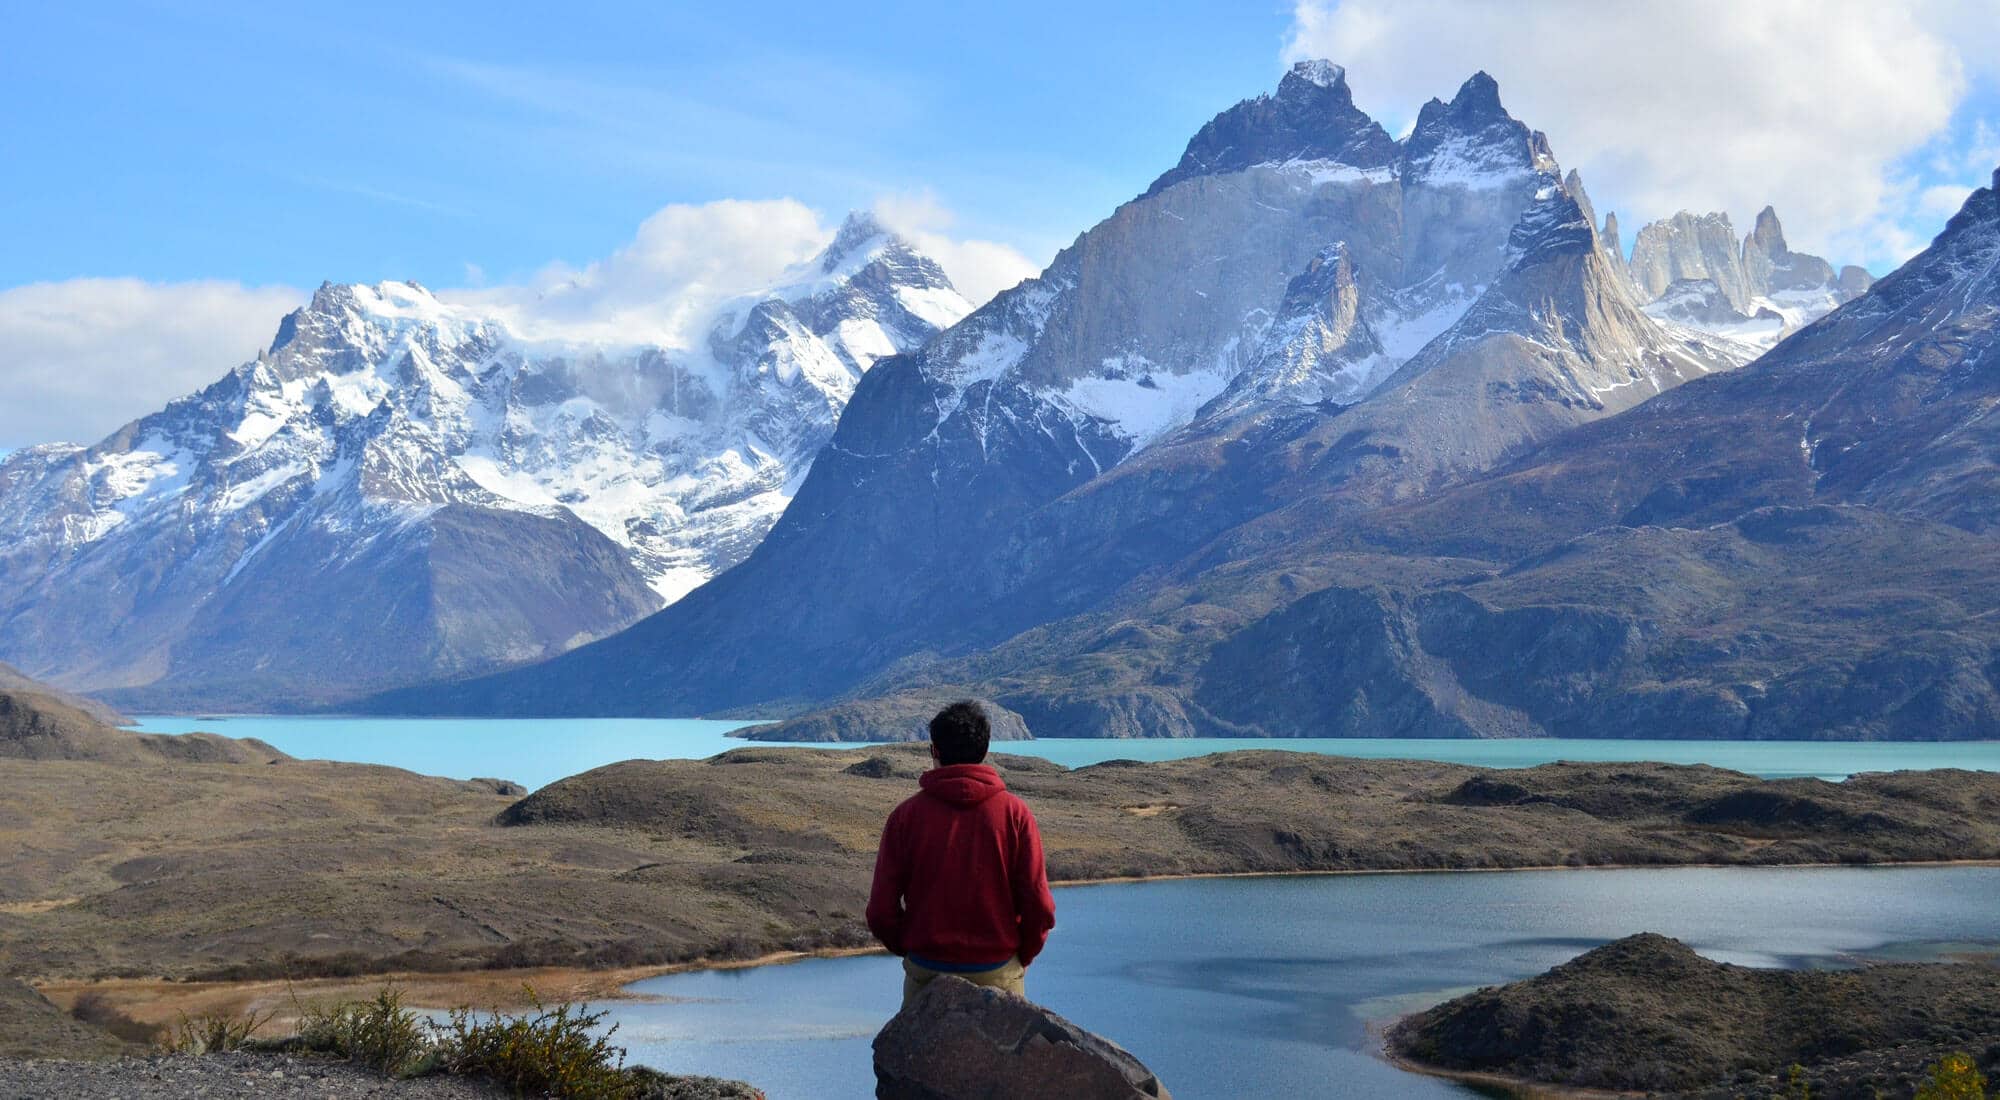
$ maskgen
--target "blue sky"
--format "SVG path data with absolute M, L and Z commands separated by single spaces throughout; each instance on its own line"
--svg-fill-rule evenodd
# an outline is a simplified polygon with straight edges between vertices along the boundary
M 955 231 L 1010 241 L 1042 260 L 1170 164 L 1194 129 L 1219 108 L 1274 81 L 1290 9 L 1262 3 L 1133 6 L 1121 14 L 1078 4 L 880 5 L 857 17 L 826 4 L 712 5 L 595 4 L 475 5 L 345 3 L 324 5 L 34 5 L 14 9 L 0 93 L 32 110 L 9 112 L 8 160 L 36 168 L 0 210 L 0 286 L 97 274 L 165 280 L 224 278 L 255 284 L 407 278 L 442 286 L 465 283 L 469 264 L 493 281 L 519 277 L 552 260 L 589 261 L 628 240 L 639 221 L 666 203 L 791 196 L 833 216 L 889 193 L 930 191 L 956 213 Z
M 1358 103 L 1400 134 L 1428 96 L 1447 97 L 1476 68 L 1493 72 L 1513 113 L 1548 133 L 1563 164 L 1581 169 L 1599 210 L 1617 210 L 1627 231 L 1677 209 L 1726 210 L 1743 230 L 1765 202 L 1776 204 L 1794 245 L 1883 273 L 1917 250 L 2000 161 L 2000 0 L 1698 0 L 1609 6 L 1592 0 L 1296 0 L 1292 3 L 905 5 L 568 3 L 256 5 L 191 2 L 12 6 L 0 55 L 0 166 L 0 448 L 98 437 L 245 360 L 318 282 L 412 279 L 449 292 L 529 290 L 574 271 L 640 271 L 627 295 L 670 294 L 693 254 L 741 277 L 793 259 L 854 207 L 890 213 L 977 298 L 1029 272 L 1172 164 L 1200 124 L 1235 101 L 1271 88 L 1293 58 L 1324 55 L 1347 66 Z

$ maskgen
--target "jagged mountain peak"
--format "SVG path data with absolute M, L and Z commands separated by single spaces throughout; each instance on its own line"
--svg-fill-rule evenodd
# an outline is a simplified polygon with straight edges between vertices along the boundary
M 1346 87 L 1346 71 L 1344 67 L 1323 59 L 1309 59 L 1296 62 L 1281 80 L 1279 88 L 1280 95 L 1285 93 L 1289 82 L 1302 82 L 1318 88 L 1330 89 Z
M 1545 262 L 1558 255 L 1588 253 L 1596 247 L 1595 230 L 1578 197 L 1564 190 L 1551 188 L 1525 211 L 1510 233 L 1508 247 L 1512 270 L 1520 270 Z
M 1256 402 L 1274 400 L 1297 404 L 1351 404 L 1365 394 L 1382 366 L 1382 346 L 1361 315 L 1362 297 L 1347 244 L 1337 241 L 1321 249 L 1288 284 L 1275 317 L 1252 357 L 1250 367 L 1232 381 L 1222 396 L 1202 411 L 1200 419 L 1211 419 L 1250 407 Z
M 1396 143 L 1376 121 L 1355 106 L 1343 67 L 1324 61 L 1301 61 L 1282 77 L 1276 91 L 1245 100 L 1213 117 L 1190 141 L 1178 164 L 1155 180 L 1142 197 L 1151 196 L 1190 178 L 1234 172 L 1261 163 L 1280 161 L 1329 161 L 1362 169 L 1387 166 L 1396 156 Z
M 910 246 L 886 227 L 869 211 L 855 210 L 847 214 L 832 240 L 819 255 L 814 265 L 823 273 L 832 273 L 860 258 L 871 255 L 886 246 Z
M 1421 108 L 1414 128 L 1402 144 L 1404 178 L 1436 183 L 1461 182 L 1476 186 L 1490 185 L 1493 180 L 1535 170 L 1555 176 L 1559 171 L 1544 135 L 1510 116 L 1500 101 L 1497 81 L 1482 71 L 1467 80 L 1449 103 L 1433 98 Z
M 2000 168 L 1995 168 L 1988 187 L 1973 191 L 1957 214 L 1947 224 L 1945 233 L 1963 232 L 1963 223 L 1970 221 L 2000 221 Z
M 1477 123 L 1509 117 L 1500 100 L 1498 82 L 1482 69 L 1469 77 L 1460 87 L 1448 103 L 1433 98 L 1424 105 L 1419 116 L 1419 127 L 1425 114 L 1452 118 L 1462 124 Z
M 1698 214 L 1685 210 L 1642 227 L 1635 238 L 1627 275 L 1639 299 L 1656 319 L 1698 329 L 1739 343 L 1753 352 L 1769 349 L 1780 339 L 1864 292 L 1873 280 L 1863 269 L 1851 267 L 1838 271 L 1821 257 L 1790 250 L 1778 212 L 1768 204 L 1757 213 L 1751 233 L 1736 238 L 1729 216 L 1721 211 Z
M 1775 250 L 1784 250 L 1785 244 L 1783 229 L 1779 218 L 1773 206 L 1767 204 L 1757 213 L 1751 236 L 1755 240 L 1775 247 Z

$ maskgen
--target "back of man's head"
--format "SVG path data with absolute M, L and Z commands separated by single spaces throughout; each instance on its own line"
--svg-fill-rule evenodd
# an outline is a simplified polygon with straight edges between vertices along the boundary
M 966 700 L 951 704 L 939 712 L 929 723 L 930 738 L 940 765 L 975 764 L 985 761 L 990 741 L 990 723 L 982 707 L 974 701 Z

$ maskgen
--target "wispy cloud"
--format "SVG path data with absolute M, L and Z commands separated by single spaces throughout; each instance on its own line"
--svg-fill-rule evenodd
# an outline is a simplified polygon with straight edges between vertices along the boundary
M 355 182 L 338 180 L 305 174 L 281 173 L 279 178 L 302 185 L 363 198 L 373 201 L 458 218 L 474 217 L 474 213 L 461 207 Z
M 126 277 L 41 283 L 0 290 L 0 386 L 0 446 L 16 447 L 49 441 L 95 442 L 126 422 L 218 378 L 268 342 L 281 315 L 305 301 L 304 292 L 290 287 L 248 287 L 223 280 L 160 284 Z
M 874 192 L 891 186 L 870 162 L 870 153 L 835 135 L 844 129 L 827 125 L 832 116 L 870 117 L 886 129 L 908 122 L 913 98 L 888 83 L 798 57 L 759 66 L 739 60 L 705 75 L 679 69 L 670 83 L 660 73 L 611 70 L 578 71 L 554 66 L 499 63 L 439 54 L 415 54 L 409 61 L 442 83 L 508 110 L 482 113 L 465 121 L 496 145 L 529 149 L 628 177 L 636 172 L 676 178 L 701 177 L 740 192 L 744 179 L 769 179 L 772 193 L 795 191 L 807 182 Z M 717 88 L 727 94 L 690 95 L 688 87 Z

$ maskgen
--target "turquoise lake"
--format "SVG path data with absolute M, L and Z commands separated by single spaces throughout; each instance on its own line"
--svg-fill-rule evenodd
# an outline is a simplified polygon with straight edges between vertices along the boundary
M 1057 891 L 1058 924 L 1047 951 L 1028 972 L 1030 997 L 1129 1048 L 1159 1074 L 1178 1100 L 1231 1100 L 1245 1097 L 1430 1098 L 1478 1095 L 1455 1084 L 1400 1071 L 1378 1057 L 1380 1023 L 1470 988 L 1529 977 L 1604 942 L 1644 930 L 1674 935 L 1714 959 L 1758 966 L 1841 966 L 1869 958 L 1909 959 L 2000 943 L 2000 867 L 1864 869 L 1676 869 L 1375 875 L 1189 880 L 1065 888 Z M 869 1040 L 900 1003 L 898 960 L 873 956 L 665 976 L 630 987 L 664 1001 L 608 1004 L 632 1060 L 674 1071 L 748 1079 L 775 1100 L 857 1100 L 874 1095 Z
M 510 778 L 531 788 L 601 765 L 633 758 L 703 758 L 754 743 L 727 735 L 750 723 L 688 719 L 411 719 L 273 716 L 143 717 L 135 722 L 143 732 L 184 733 L 196 730 L 261 739 L 294 756 L 389 765 L 437 776 Z M 1241 749 L 1279 749 L 1374 759 L 1418 758 L 1500 768 L 1532 766 L 1556 760 L 1705 763 L 1767 777 L 1813 776 L 1837 780 L 1855 772 L 1948 767 L 2000 771 L 2000 741 L 1950 743 L 1655 741 L 1604 739 L 1439 740 L 1302 738 L 1298 739 L 1044 740 L 996 744 L 996 751 L 1040 756 L 1074 768 L 1115 758 L 1155 761 Z

